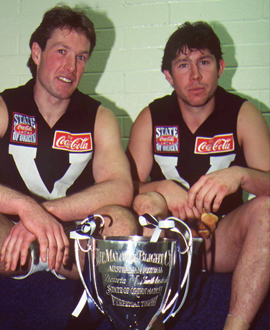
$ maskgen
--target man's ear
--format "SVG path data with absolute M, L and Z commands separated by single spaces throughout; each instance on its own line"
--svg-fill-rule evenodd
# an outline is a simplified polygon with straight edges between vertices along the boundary
M 165 76 L 167 81 L 171 84 L 172 87 L 174 87 L 173 83 L 173 79 L 169 71 L 168 70 L 164 70 L 163 72 Z
M 40 60 L 41 53 L 41 49 L 38 43 L 36 42 L 35 41 L 32 45 L 31 52 L 32 58 L 35 64 L 38 65 Z
M 224 60 L 222 59 L 220 60 L 219 61 L 219 67 L 218 74 L 218 78 L 220 78 L 224 70 L 226 65 Z

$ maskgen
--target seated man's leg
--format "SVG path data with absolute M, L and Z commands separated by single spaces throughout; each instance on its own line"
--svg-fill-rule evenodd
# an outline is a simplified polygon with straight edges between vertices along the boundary
M 220 222 L 215 233 L 216 246 L 215 247 L 215 257 L 214 270 L 218 272 L 233 272 L 232 289 L 229 312 L 230 316 L 228 316 L 224 329 L 248 329 L 264 299 L 269 289 L 270 276 L 270 197 L 257 197 L 243 205 L 224 217 Z M 209 238 L 206 243 L 208 266 L 212 258 L 210 246 L 211 241 Z
M 134 235 L 138 234 L 139 225 L 138 221 L 137 216 L 134 211 L 126 207 L 115 205 L 109 205 L 98 209 L 95 213 L 103 216 L 105 221 L 104 229 L 103 227 L 99 233 L 103 236 L 125 236 Z
M 214 271 L 221 272 L 233 272 L 233 277 L 231 299 L 229 313 L 224 329 L 247 329 L 253 320 L 269 289 L 270 275 L 270 201 L 269 197 L 257 197 L 243 205 L 226 216 L 221 220 L 215 233 L 215 237 L 216 243 L 215 250 Z M 166 201 L 159 193 L 152 193 L 142 194 L 136 196 L 133 207 L 138 214 L 149 213 L 161 220 L 169 216 Z M 211 264 L 212 258 L 211 239 L 205 240 L 206 246 L 208 268 Z
M 133 207 L 137 214 L 141 215 L 145 213 L 148 213 L 154 216 L 158 219 L 160 220 L 164 219 L 169 216 L 170 213 L 169 213 L 166 201 L 164 197 L 160 194 L 156 192 L 149 192 L 145 193 L 142 193 L 138 195 L 134 198 Z
M 167 204 L 166 201 L 162 195 L 156 192 L 146 192 L 148 193 L 143 193 L 136 196 L 133 203 L 133 208 L 138 215 L 142 215 L 146 213 L 153 215 L 156 219 L 161 220 L 165 219 L 171 214 L 168 210 Z M 143 232 L 143 236 L 151 237 L 153 233 L 154 229 L 144 227 L 142 228 Z

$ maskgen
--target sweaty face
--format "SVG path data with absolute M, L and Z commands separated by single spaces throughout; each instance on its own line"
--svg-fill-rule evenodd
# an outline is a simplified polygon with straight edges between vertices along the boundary
M 212 54 L 207 50 L 195 50 L 191 51 L 187 50 L 186 54 L 180 53 L 177 58 L 172 61 L 172 66 L 171 73 L 168 71 L 163 71 L 167 79 L 174 88 L 176 92 L 180 106 L 195 107 L 201 107 L 207 104 L 211 100 L 213 99 L 218 83 L 218 77 L 222 74 L 225 64 L 223 60 L 220 61 L 218 69 L 216 60 L 213 54 Z
M 37 66 L 36 89 L 45 96 L 60 99 L 68 99 L 77 87 L 84 71 L 89 57 L 90 43 L 84 34 L 76 32 L 75 30 L 63 29 L 55 29 L 51 37 L 47 42 L 45 49 L 42 51 L 37 43 L 34 43 L 32 47 L 32 57 Z

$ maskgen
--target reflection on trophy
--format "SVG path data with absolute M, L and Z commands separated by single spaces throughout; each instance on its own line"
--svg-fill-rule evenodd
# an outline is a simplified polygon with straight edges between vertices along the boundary
M 93 238 L 92 234 L 95 229 L 95 217 L 103 218 L 98 214 L 84 220 L 72 238 L 75 238 L 75 250 L 76 262 L 85 291 L 84 301 L 87 294 L 91 302 L 99 310 L 108 317 L 117 330 L 133 329 L 142 330 L 151 328 L 160 314 L 164 314 L 164 323 L 170 316 L 174 316 L 181 308 L 186 295 L 179 303 L 180 292 L 189 277 L 192 249 L 192 237 L 190 229 L 179 219 L 172 217 L 158 222 L 155 218 L 147 214 L 139 218 L 140 224 L 156 227 L 152 238 L 135 236 Z M 80 246 L 80 239 L 89 239 L 88 249 L 84 252 L 88 253 L 89 264 L 84 266 L 89 268 L 89 278 L 84 278 L 79 262 L 78 253 Z M 159 238 L 160 232 L 166 228 L 177 233 L 176 239 Z M 184 272 L 181 263 L 181 254 L 187 254 L 187 262 Z M 174 225 L 177 220 L 178 226 Z M 188 285 L 185 287 L 187 293 Z

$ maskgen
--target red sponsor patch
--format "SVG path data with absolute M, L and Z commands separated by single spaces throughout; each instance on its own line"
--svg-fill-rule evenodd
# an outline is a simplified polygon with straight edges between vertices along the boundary
M 25 135 L 32 135 L 36 132 L 35 128 L 31 127 L 30 125 L 24 124 L 18 124 L 18 125 L 14 127 L 14 129 L 18 134 Z
M 232 151 L 234 150 L 234 140 L 232 132 L 231 134 L 217 135 L 211 138 L 205 137 L 198 137 L 196 138 L 195 149 L 195 154 L 201 154 L 220 153 Z
M 163 135 L 165 136 L 161 136 L 157 138 L 157 142 L 162 145 L 170 145 L 174 144 L 178 142 L 178 139 L 176 137 L 169 135 Z
M 53 148 L 56 149 L 65 150 L 73 152 L 80 152 L 91 151 L 92 149 L 92 140 L 91 133 L 71 133 L 63 131 L 56 131 L 54 137 L 53 144 Z

